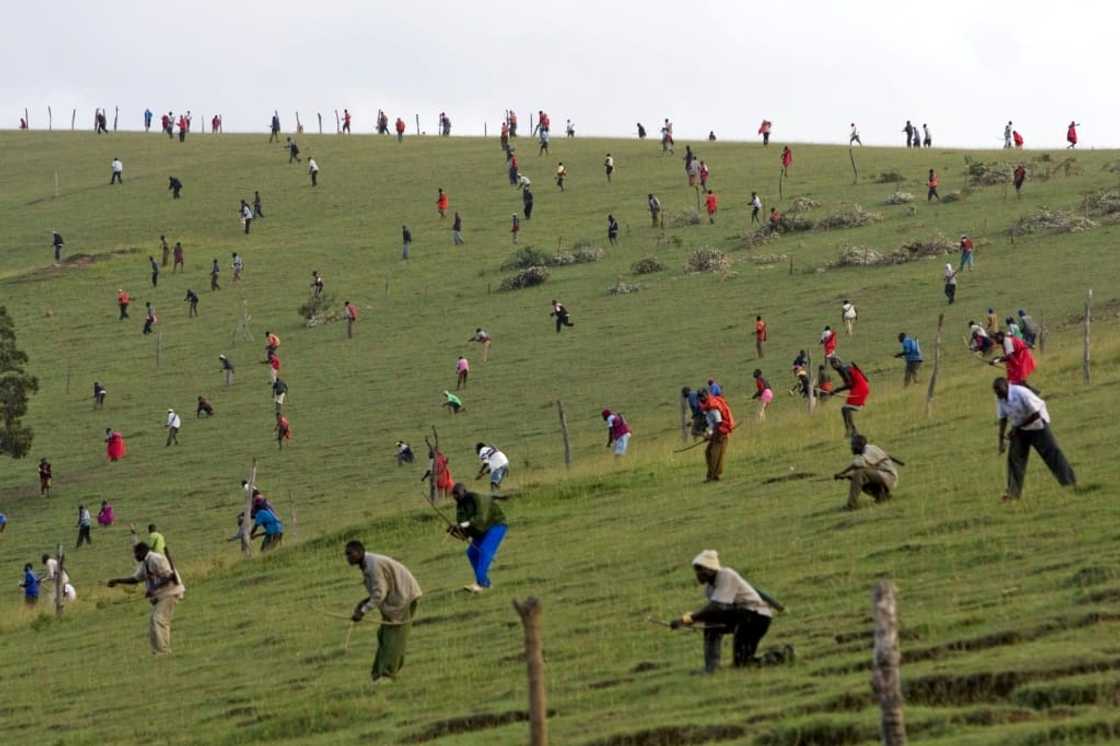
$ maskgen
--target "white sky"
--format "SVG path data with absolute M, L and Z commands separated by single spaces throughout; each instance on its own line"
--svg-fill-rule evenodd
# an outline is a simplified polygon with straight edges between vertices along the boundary
M 382 0 L 184 0 L 175 3 L 150 0 L 4 2 L 5 40 L 0 49 L 0 127 L 15 127 L 26 106 L 34 129 L 47 127 L 47 105 L 53 106 L 56 126 L 68 127 L 71 108 L 79 109 L 78 126 L 90 128 L 93 107 L 120 107 L 120 128 L 141 128 L 143 111 L 193 110 L 196 125 L 221 111 L 226 131 L 265 130 L 273 109 L 280 109 L 284 129 L 293 129 L 297 109 L 310 132 L 316 110 L 324 114 L 324 131 L 334 131 L 334 109 L 350 108 L 356 131 L 369 132 L 377 109 L 405 117 L 412 132 L 415 113 L 430 133 L 441 109 L 451 116 L 454 134 L 481 134 L 484 120 L 494 132 L 505 108 L 517 109 L 523 127 L 539 108 L 551 114 L 554 137 L 571 117 L 580 135 L 627 136 L 641 120 L 653 138 L 663 117 L 672 118 L 678 138 L 701 138 L 712 128 L 721 139 L 753 139 L 760 119 L 772 119 L 776 141 L 847 142 L 848 122 L 856 121 L 866 144 L 900 145 L 903 121 L 928 122 L 937 145 L 1000 147 L 1003 125 L 1011 118 L 1031 147 L 1061 147 L 1069 120 L 1077 119 L 1083 147 L 1120 146 L 1120 130 L 1107 125 L 1120 111 L 1115 89 L 1120 3 L 1093 0 L 990 2 L 880 0 L 775 2 L 614 2 L 610 0 L 386 2 Z

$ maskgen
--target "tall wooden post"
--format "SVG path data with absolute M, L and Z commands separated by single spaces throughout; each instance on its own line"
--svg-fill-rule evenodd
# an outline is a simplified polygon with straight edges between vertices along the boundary
M 53 132 L 53 112 L 51 106 L 48 105 L 48 130 Z
M 162 334 L 160 331 L 157 335 L 155 342 L 155 365 L 156 369 L 160 369 L 160 365 L 161 343 Z
M 419 115 L 417 114 L 415 115 L 416 129 L 416 134 L 419 135 L 421 134 L 420 123 Z
M 64 597 L 65 585 L 63 581 L 64 565 L 64 553 L 63 546 L 60 542 L 57 547 L 57 558 L 58 562 L 55 580 L 55 606 L 56 616 L 60 618 L 63 616 L 64 606 Z
M 941 343 L 944 318 L 944 313 L 940 313 L 934 347 L 934 358 L 933 369 L 929 381 L 926 399 L 926 413 L 927 417 L 931 416 L 936 383 L 939 371 L 941 356 Z
M 251 466 L 247 485 L 245 489 L 245 504 L 242 524 L 240 534 L 240 544 L 244 556 L 249 558 L 252 554 L 252 548 L 250 538 L 252 523 L 251 515 L 252 509 L 252 491 L 255 486 L 256 466 L 256 461 L 254 457 Z
M 334 111 L 336 118 L 336 134 L 340 134 L 341 130 L 340 117 L 336 108 Z
M 570 467 L 572 462 L 570 441 L 568 427 L 564 405 L 561 400 L 557 400 L 557 404 L 564 450 L 564 462 L 566 467 Z
M 76 108 L 74 108 L 73 110 L 72 108 L 71 130 L 73 131 L 75 129 L 76 123 Z
M 317 112 L 318 126 L 318 131 L 321 136 L 322 133 L 322 117 L 321 112 Z
M 115 106 L 114 122 L 113 131 L 116 132 L 118 128 L 119 110 L 119 106 Z
M 897 612 L 894 586 L 890 581 L 882 580 L 873 588 L 872 599 L 873 603 L 874 637 L 872 687 L 880 701 L 881 713 L 881 741 L 884 746 L 906 746 L 906 736 L 899 670 L 901 659 L 898 646 Z
M 682 442 L 687 443 L 689 431 L 687 421 L 688 404 L 685 395 L 680 395 L 680 427 Z
M 1046 330 L 1044 313 L 1040 313 L 1040 316 L 1038 332 L 1038 345 L 1040 354 L 1045 354 L 1045 348 Z
M 1093 289 L 1088 290 L 1088 297 L 1085 304 L 1084 319 L 1083 354 L 1083 378 L 1085 384 L 1091 384 L 1090 359 L 1090 338 L 1091 316 L 1091 306 L 1093 295 Z
M 513 605 L 520 617 L 524 628 L 525 654 L 528 670 L 530 729 L 530 746 L 548 746 L 547 722 L 547 704 L 543 669 L 544 665 L 542 652 L 540 627 L 541 605 L 535 597 L 529 597 L 523 602 L 513 601 Z
M 816 405 L 816 393 L 815 395 L 816 383 L 814 380 L 814 371 L 811 354 L 807 352 L 806 359 L 808 386 L 808 411 L 811 416 L 814 413 Z

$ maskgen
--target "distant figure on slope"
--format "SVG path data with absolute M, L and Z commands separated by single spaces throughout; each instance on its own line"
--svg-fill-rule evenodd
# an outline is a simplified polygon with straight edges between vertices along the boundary
M 376 609 L 380 612 L 382 621 L 377 634 L 377 649 L 371 669 L 372 682 L 376 685 L 394 681 L 404 665 L 408 637 L 422 591 L 416 579 L 405 565 L 388 556 L 369 553 L 361 542 L 353 540 L 346 543 L 345 554 L 347 562 L 361 571 L 368 596 L 358 603 L 351 617 L 352 622 L 360 622 L 366 614 Z
M 706 389 L 699 392 L 699 403 L 701 410 L 705 413 L 706 425 L 704 436 L 708 442 L 705 452 L 707 470 L 705 482 L 712 482 L 721 480 L 729 437 L 735 427 L 734 419 L 728 404 L 720 395 L 709 393 Z
M 1045 402 L 1027 387 L 1013 384 L 1002 378 L 993 380 L 993 390 L 997 398 L 998 434 L 998 451 L 1001 455 L 1007 449 L 1007 490 L 1002 499 L 1006 501 L 1020 499 L 1031 447 L 1035 449 L 1061 485 L 1076 487 L 1076 475 L 1061 450 L 1050 428 L 1050 416 Z M 1007 426 L 1010 421 L 1011 431 L 1007 433 Z
M 259 191 L 254 191 L 254 199 L 252 207 L 254 218 L 264 219 L 262 199 Z
M 175 176 L 169 176 L 168 189 L 172 194 L 173 199 L 179 199 L 183 188 L 182 182 Z
M 452 227 L 452 231 L 453 245 L 458 246 L 463 245 L 465 242 L 463 235 L 463 222 L 460 213 L 455 211 Z
M 279 142 L 279 134 L 281 129 L 279 116 L 277 111 L 274 111 L 270 124 L 270 134 L 269 143 L 275 142 Z
M 244 267 L 244 261 L 238 252 L 232 252 L 232 281 L 234 285 L 239 284 Z
M 962 234 L 960 240 L 959 249 L 960 247 L 960 261 L 958 271 L 963 271 L 966 267 L 971 271 L 974 267 L 974 243 L 966 234 Z
M 146 306 L 146 311 L 144 325 L 142 332 L 142 334 L 147 335 L 151 334 L 154 326 L 158 321 L 158 317 L 151 303 L 147 301 Z
M 912 147 L 914 131 L 914 127 L 910 120 L 906 120 L 905 126 L 902 130 L 905 136 L 905 144 L 908 149 Z
M 397 137 L 398 143 L 403 142 L 403 138 L 405 133 L 405 124 L 403 120 L 399 116 L 395 122 L 395 129 Z
M 278 445 L 278 449 L 282 450 L 284 441 L 290 441 L 292 436 L 290 424 L 287 418 L 282 413 L 276 412 L 276 421 L 274 429 Z
M 659 221 L 662 210 L 662 206 L 660 200 L 652 193 L 647 194 L 647 205 L 651 218 L 651 226 L 656 229 L 659 225 Z
M 922 126 L 923 134 L 923 143 L 924 147 L 928 148 L 932 147 L 932 136 L 927 124 L 923 122 Z
M 62 257 L 64 246 L 64 241 L 62 236 L 56 231 L 52 231 L 52 247 L 55 264 L 60 264 L 62 261 Z
M 167 557 L 150 549 L 146 543 L 140 542 L 133 546 L 134 558 L 139 564 L 134 575 L 109 580 L 107 585 L 111 588 L 121 584 L 145 583 L 145 598 L 149 600 L 152 606 L 149 624 L 149 639 L 153 655 L 171 654 L 171 625 L 173 613 L 177 604 L 183 597 L 185 589 L 178 574 L 173 568 Z
M 862 148 L 862 143 L 858 129 L 855 123 L 853 121 L 850 125 L 849 146 L 856 144 L 860 145 Z
M 647 133 L 643 125 L 639 121 L 637 124 L 637 132 L 639 139 L 646 139 Z
M 832 367 L 843 379 L 843 385 L 834 389 L 833 396 L 847 390 L 848 394 L 845 404 L 841 408 L 841 413 L 845 429 L 845 437 L 849 438 L 858 433 L 854 420 L 854 414 L 862 410 L 870 393 L 869 380 L 857 364 L 853 362 L 846 364 L 834 355 L 828 360 Z
M 454 481 L 449 468 L 449 460 L 443 452 L 431 442 L 426 440 L 428 447 L 428 469 L 420 479 L 421 482 L 428 480 L 432 480 L 435 499 L 445 498 L 450 496 Z
M 181 242 L 177 241 L 173 249 L 173 272 L 178 271 L 185 271 L 184 252 Z
M 916 150 L 921 148 L 921 137 L 917 125 L 914 125 L 913 130 L 913 146 Z
M 615 165 L 614 160 L 610 153 L 606 153 L 604 163 L 605 173 L 608 183 L 611 183 L 613 173 L 615 169 Z
M 1021 163 L 1015 167 L 1013 174 L 1013 183 L 1017 197 L 1021 197 L 1021 190 L 1026 178 L 1027 173 L 1024 165 Z
M 409 443 L 402 441 L 397 441 L 395 445 L 396 449 L 395 459 L 399 468 L 405 464 L 411 464 L 415 462 L 415 455 Z
M 534 194 L 528 186 L 525 186 L 522 191 L 523 211 L 526 221 L 530 221 L 532 215 L 534 204 Z
M 758 421 L 761 422 L 765 420 L 767 410 L 774 397 L 773 391 L 765 378 L 761 369 L 755 369 L 752 375 L 757 390 L 751 399 L 759 399 L 759 407 L 757 415 Z
M 704 673 L 712 674 L 719 670 L 723 635 L 733 634 L 733 666 L 739 668 L 768 663 L 792 663 L 795 655 L 793 646 L 787 645 L 782 649 L 770 651 L 761 659 L 755 657 L 759 644 L 768 631 L 774 612 L 784 610 L 784 606 L 764 591 L 754 588 L 733 569 L 721 566 L 718 553 L 714 550 L 705 550 L 693 559 L 692 566 L 698 583 L 703 585 L 707 604 L 698 611 L 684 614 L 669 624 L 674 629 L 695 624 L 705 625 L 703 635 Z
M 32 607 L 36 606 L 39 599 L 40 591 L 40 582 L 39 577 L 35 574 L 31 563 L 25 563 L 23 570 L 23 577 L 22 581 L 18 586 L 24 590 L 24 602 L 27 607 Z M 4 524 L 6 527 L 6 520 Z
M 168 409 L 165 423 L 165 427 L 168 431 L 167 439 L 165 443 L 165 447 L 172 445 L 178 445 L 177 435 L 181 427 L 181 417 L 172 409 Z
M 126 443 L 121 432 L 112 431 L 111 428 L 106 428 L 105 433 L 106 452 L 107 458 L 110 462 L 114 462 L 123 458 L 127 453 Z
M 202 414 L 206 414 L 208 418 L 213 416 L 215 412 L 212 403 L 202 395 L 197 396 L 196 418 L 200 418 Z
M 441 220 L 445 218 L 449 205 L 449 198 L 442 188 L 438 188 L 436 205 L 439 216 Z
M 488 354 L 492 344 L 492 337 L 483 328 L 476 328 L 475 332 L 467 341 L 481 344 L 483 352 L 483 363 L 487 362 Z
M 672 123 L 666 118 L 660 132 L 662 149 L 663 153 L 672 154 L 674 150 L 674 144 Z M 644 137 L 644 132 L 639 123 L 640 137 Z
M 860 507 L 860 496 L 865 493 L 871 496 L 877 504 L 891 500 L 891 490 L 896 486 L 898 479 L 897 465 L 903 465 L 902 461 L 893 458 L 877 446 L 870 444 L 864 436 L 855 434 L 850 441 L 853 458 L 849 466 L 833 476 L 835 480 L 850 480 L 849 496 L 845 509 L 854 511 Z
M 564 305 L 555 299 L 551 300 L 552 309 L 550 316 L 555 318 L 556 333 L 559 334 L 564 326 L 573 327 L 575 323 L 570 320 L 569 313 Z
M 351 121 L 352 117 L 348 110 L 344 108 L 342 119 L 342 123 L 341 132 L 347 134 L 351 134 Z
M 151 273 L 151 283 L 153 288 L 158 287 L 158 282 L 160 270 L 160 266 L 153 256 L 149 256 L 149 262 Z
M 707 190 L 708 182 L 710 178 L 710 169 L 706 162 L 700 159 L 698 169 L 698 175 L 700 188 L 703 190 Z
M 848 336 L 854 335 L 854 329 L 859 315 L 855 306 L 849 299 L 844 299 L 841 308 L 843 322 Z
M 611 246 L 618 245 L 619 225 L 613 214 L 608 214 L 608 224 L 607 228 L 608 232 L 608 241 Z
M 1072 149 L 1076 147 L 1078 142 L 1078 137 L 1077 128 L 1079 124 L 1072 120 L 1068 126 L 1066 138 L 1068 144 L 1067 149 Z
M 38 466 L 38 473 L 40 485 L 40 496 L 50 498 L 50 493 L 53 482 L 53 477 L 52 466 L 46 457 L 42 457 Z
M 827 324 L 823 330 L 819 339 L 825 359 L 828 359 L 835 356 L 838 340 L 835 331 Z
M 520 224 L 520 218 L 515 212 L 511 216 L 511 232 L 512 242 L 515 246 L 519 242 Z
M 348 300 L 345 300 L 343 304 L 343 314 L 346 321 L 346 330 L 348 339 L 353 338 L 353 329 L 359 315 L 358 308 Z
M 320 170 L 318 165 L 314 158 L 309 158 L 308 163 L 308 174 L 309 172 L 312 187 L 316 187 L 319 170 Z
M 287 148 L 289 152 L 289 164 L 293 162 L 301 162 L 300 153 L 300 149 L 297 143 L 289 136 L 287 139 Z
M 957 278 L 958 272 L 952 268 L 951 263 L 947 263 L 943 272 L 944 284 L 944 292 L 950 306 L 955 302 L 955 298 L 957 287 Z
M 606 424 L 608 432 L 607 448 L 611 448 L 615 457 L 619 458 L 625 455 L 627 451 L 632 432 L 628 424 L 622 414 L 605 408 L 601 413 L 602 418 Z
M 91 537 L 92 518 L 90 512 L 84 504 L 78 505 L 78 519 L 77 521 L 78 533 L 77 541 L 75 549 L 79 548 L 84 544 L 92 544 Z
M 763 138 L 763 143 L 764 147 L 768 146 L 772 127 L 772 122 L 768 120 L 763 119 L 758 130 L 758 134 L 761 134 Z
M 1024 146 L 1024 139 L 1022 135 L 1017 131 L 1012 131 L 1012 137 L 1014 144 L 1015 149 L 1022 150 Z
M 901 347 L 901 351 L 895 354 L 895 358 L 905 358 L 904 387 L 918 382 L 918 374 L 923 358 L 917 338 L 909 336 L 904 332 L 900 332 L 897 337 Z
M 556 171 L 556 183 L 561 192 L 565 191 L 565 180 L 567 176 L 567 170 L 563 162 L 559 162 Z
M 789 169 L 792 165 L 793 161 L 792 153 L 788 145 L 783 148 L 781 156 L 781 162 L 783 170 L 783 175 L 788 176 Z
M 754 333 L 756 346 L 756 354 L 759 359 L 764 358 L 765 343 L 768 341 L 768 332 L 767 325 L 760 314 L 756 318 Z
M 1004 141 L 1004 149 L 1011 149 L 1013 145 L 1012 135 L 1013 131 L 1013 123 L 1009 119 L 1003 133 Z
M 752 210 L 751 215 L 751 224 L 754 225 L 756 224 L 761 225 L 761 221 L 759 215 L 763 207 L 762 201 L 757 192 L 752 191 L 750 205 Z
M 465 407 L 459 397 L 445 390 L 443 393 L 445 400 L 442 406 L 448 408 L 449 413 L 453 414 L 457 414 L 465 410 Z
M 102 409 L 107 395 L 107 390 L 99 381 L 95 381 L 93 385 L 93 393 L 94 409 Z
M 457 379 L 456 390 L 466 388 L 469 376 L 470 368 L 469 360 L 460 354 L 456 364 L 456 375 Z
M 113 507 L 107 500 L 103 500 L 97 517 L 97 522 L 101 527 L 106 528 L 112 526 L 115 521 L 115 516 Z
M 245 200 L 241 200 L 239 208 L 239 217 L 245 234 L 249 235 L 251 231 L 251 226 L 253 219 L 253 213 L 251 208 Z
M 111 179 L 110 184 L 123 184 L 123 162 L 117 157 L 115 155 L 111 163 Z
M 225 385 L 228 386 L 233 385 L 235 368 L 233 362 L 224 354 L 219 354 L 220 368 L 223 374 Z
M 709 224 L 714 224 L 718 207 L 718 196 L 709 188 L 706 193 L 705 202 L 705 207 L 709 220 Z
M 449 527 L 449 533 L 468 542 L 467 556 L 474 572 L 474 582 L 464 587 L 469 593 L 480 593 L 491 587 L 489 569 L 508 530 L 504 513 L 492 496 L 478 494 L 468 491 L 462 483 L 456 483 L 452 489 L 452 495 L 456 502 L 456 525 Z
M 412 241 L 412 234 L 407 225 L 402 225 L 402 260 L 408 260 L 410 248 Z
M 1018 309 L 1017 315 L 1019 320 L 1018 323 L 1022 336 L 1023 341 L 1032 348 L 1036 345 L 1040 332 L 1038 325 L 1034 322 L 1033 318 L 1022 309 Z

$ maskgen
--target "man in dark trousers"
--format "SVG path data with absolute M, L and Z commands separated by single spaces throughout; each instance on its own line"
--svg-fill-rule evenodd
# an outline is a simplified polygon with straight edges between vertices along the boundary
M 410 230 L 406 225 L 402 225 L 402 259 L 407 260 L 409 257 L 409 252 L 412 241 L 412 234 Z
M 531 220 L 534 202 L 534 196 L 528 185 L 522 190 L 523 210 L 526 222 L 527 221 Z
M 197 306 L 199 301 L 199 297 L 193 289 L 188 288 L 186 294 L 185 301 L 189 303 L 188 316 L 191 317 L 197 317 L 198 315 Z
M 755 657 L 759 643 L 766 634 L 775 611 L 784 611 L 784 606 L 764 591 L 754 588 L 733 569 L 721 566 L 717 550 L 704 550 L 692 560 L 692 566 L 698 583 L 703 585 L 708 603 L 698 611 L 684 614 L 669 624 L 674 629 L 699 623 L 704 625 L 704 671 L 708 674 L 714 673 L 719 669 L 722 639 L 725 634 L 733 634 L 733 665 L 737 668 L 773 662 L 792 662 L 794 655 L 793 647 L 788 645 L 781 650 L 768 653 L 762 660 Z
M 219 354 L 219 360 L 224 377 L 225 385 L 228 386 L 232 385 L 234 381 L 234 372 L 235 370 L 233 362 L 224 354 Z
M 278 115 L 278 111 L 274 111 L 270 125 L 270 136 L 269 143 L 275 142 L 279 142 L 280 124 L 280 120 Z
M 151 283 L 153 288 L 158 287 L 158 282 L 160 270 L 159 264 L 153 256 L 149 256 L 149 260 L 151 271 Z
M 295 141 L 293 141 L 291 137 L 287 137 L 287 148 L 289 151 L 289 163 L 301 161 L 299 148 Z
M 998 453 L 1007 452 L 1007 490 L 1002 500 L 1007 501 L 1020 499 L 1031 447 L 1035 449 L 1061 485 L 1076 487 L 1076 477 L 1074 471 L 1066 459 L 1050 429 L 1050 416 L 1045 402 L 1027 387 L 1008 383 L 1007 379 L 1000 377 L 993 380 L 993 390 L 997 398 L 998 432 Z M 1010 433 L 1006 429 L 1010 421 Z
M 904 387 L 918 382 L 918 373 L 923 360 L 919 343 L 917 338 L 909 336 L 904 332 L 899 332 L 898 339 L 901 346 L 901 351 L 895 354 L 896 358 L 905 358 Z
M 368 596 L 357 604 L 351 618 L 353 622 L 360 622 L 366 614 L 376 609 L 380 612 L 382 621 L 377 634 L 378 644 L 371 671 L 372 680 L 375 685 L 394 680 L 404 664 L 408 636 L 422 591 L 414 576 L 403 564 L 387 556 L 367 552 L 361 542 L 353 540 L 346 543 L 345 552 L 347 563 L 360 569 Z
M 63 237 L 56 231 L 52 231 L 52 244 L 54 256 L 54 260 L 56 264 L 61 263 L 64 244 Z
M 182 182 L 175 176 L 170 176 L 168 190 L 171 191 L 174 199 L 179 199 L 181 190 L 183 186 Z
M 559 334 L 564 326 L 570 327 L 574 326 L 574 322 L 570 321 L 569 313 L 564 305 L 553 298 L 551 302 L 552 306 L 552 311 L 549 316 L 555 317 L 556 333 Z
M 220 274 L 220 266 L 216 257 L 212 262 L 210 273 L 210 287 L 211 291 L 220 290 L 219 280 Z
M 897 465 L 903 465 L 903 462 L 894 458 L 877 446 L 870 444 L 864 436 L 857 434 L 851 438 L 850 445 L 853 456 L 852 462 L 846 468 L 834 475 L 834 479 L 839 480 L 847 479 L 851 482 L 846 510 L 854 510 L 860 508 L 859 497 L 865 493 L 871 496 L 876 504 L 890 500 L 892 489 L 896 486 L 898 478 Z

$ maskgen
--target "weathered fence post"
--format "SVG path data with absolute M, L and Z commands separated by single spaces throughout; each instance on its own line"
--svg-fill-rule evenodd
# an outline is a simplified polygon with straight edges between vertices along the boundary
M 1045 354 L 1045 348 L 1046 330 L 1044 313 L 1040 313 L 1039 329 L 1038 336 L 1038 345 L 1040 354 Z
M 881 709 L 881 741 L 884 746 L 905 746 L 906 738 L 899 668 L 901 659 L 898 647 L 897 610 L 894 585 L 889 581 L 882 580 L 874 587 L 872 595 L 874 624 L 874 638 L 872 687 L 879 700 Z
M 1093 295 L 1093 289 L 1088 290 L 1088 297 L 1085 304 L 1084 321 L 1083 354 L 1083 375 L 1084 383 L 1091 384 L 1090 361 L 1090 338 L 1091 316 L 1091 306 Z
M 416 134 L 419 135 L 421 134 L 420 122 L 419 115 L 417 114 L 415 115 L 416 129 Z
M 318 131 L 321 136 L 322 133 L 322 117 L 321 112 L 317 112 L 318 126 Z
M 525 654 L 528 670 L 529 692 L 530 737 L 530 746 L 548 746 L 547 723 L 547 708 L 540 629 L 541 605 L 535 597 L 529 597 L 523 602 L 513 601 L 513 605 L 520 617 L 524 628 Z
M 56 593 L 55 606 L 56 616 L 60 618 L 63 616 L 64 606 L 64 599 L 65 585 L 63 581 L 64 565 L 64 553 L 63 546 L 60 542 L 57 546 L 57 557 L 58 561 L 57 570 L 55 578 L 55 595 Z
M 240 544 L 244 557 L 251 557 L 252 553 L 252 548 L 250 538 L 252 523 L 251 515 L 252 509 L 252 492 L 255 487 L 256 465 L 256 460 L 253 458 L 247 484 L 245 488 L 245 505 L 242 519 L 240 535 Z
M 682 442 L 687 443 L 688 439 L 687 413 L 688 407 L 686 396 L 682 395 L 680 397 L 680 427 Z
M 51 106 L 48 105 L 48 130 L 53 132 L 53 112 Z
M 336 108 L 334 111 L 336 118 L 336 134 L 340 134 L 341 130 L 340 117 Z
M 859 175 L 858 169 L 854 157 L 854 152 L 851 146 L 849 148 L 849 154 L 854 175 L 853 185 L 858 183 Z
M 557 405 L 563 442 L 564 452 L 564 462 L 566 467 L 570 467 L 572 462 L 570 441 L 566 415 L 562 400 L 557 400 Z
M 815 393 L 816 383 L 814 379 L 814 372 L 811 353 L 806 352 L 806 359 L 808 386 L 808 411 L 811 416 L 814 413 L 816 405 L 816 395 Z
M 72 108 L 71 130 L 73 131 L 75 129 L 76 121 L 76 108 L 74 108 L 73 110 Z
M 936 383 L 939 371 L 941 356 L 941 344 L 944 316 L 942 312 L 939 316 L 938 324 L 934 347 L 934 358 L 933 369 L 931 374 L 927 391 L 926 402 L 926 413 L 927 417 L 931 416 Z
M 158 370 L 160 367 L 161 343 L 162 333 L 157 333 L 155 348 L 155 366 Z

